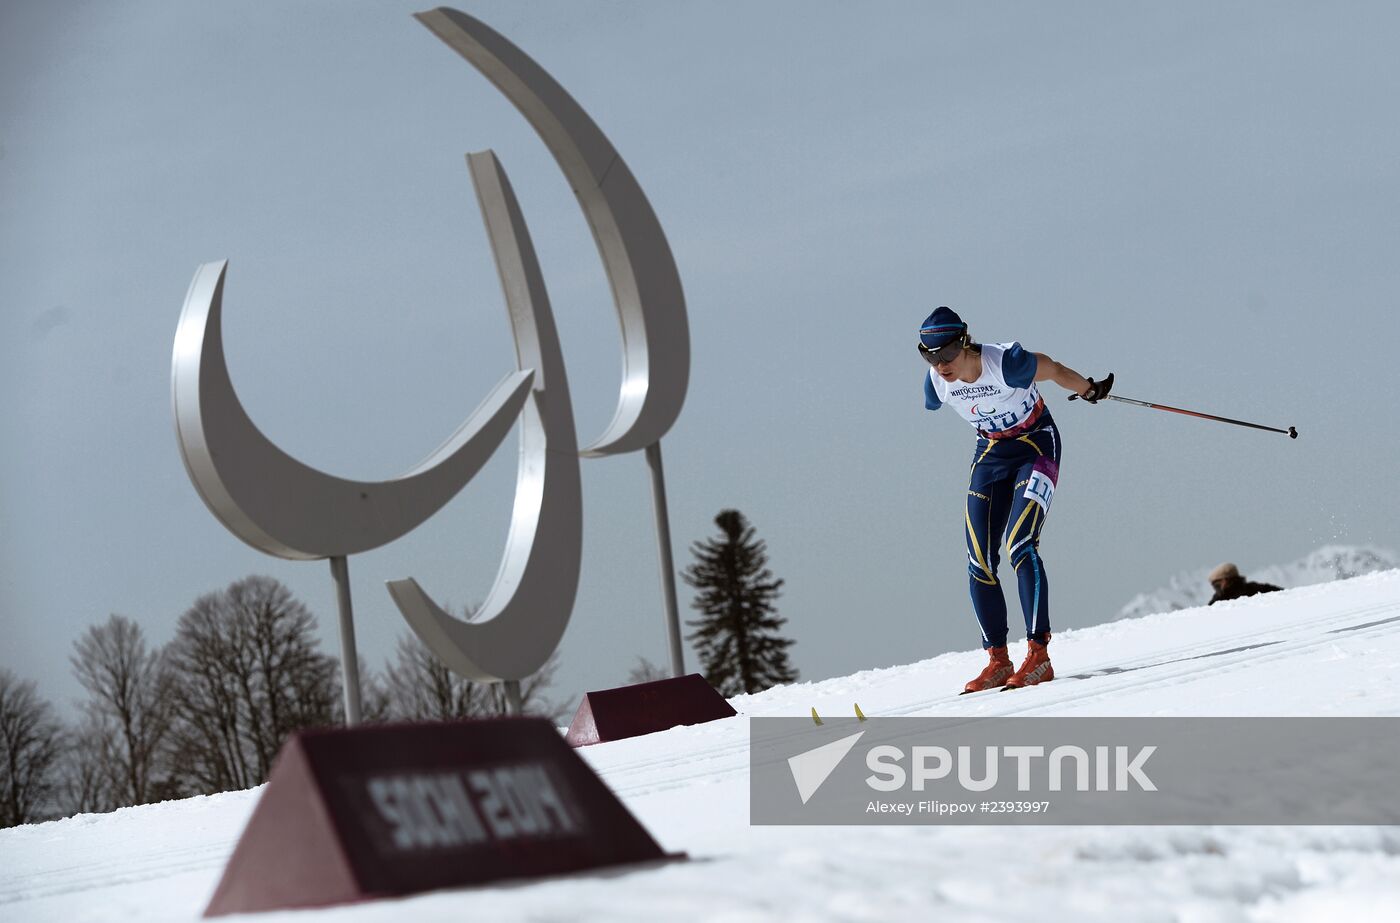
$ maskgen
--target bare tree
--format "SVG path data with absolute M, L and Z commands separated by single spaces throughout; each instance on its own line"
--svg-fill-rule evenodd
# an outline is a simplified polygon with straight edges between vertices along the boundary
M 378 675 L 362 656 L 357 656 L 358 668 L 361 690 L 361 719 L 363 723 L 380 723 L 393 720 L 391 700 L 386 681 Z M 339 676 L 339 658 L 336 657 L 337 671 Z M 343 686 L 340 691 L 343 697 Z
M 234 583 L 221 592 L 203 595 L 182 615 L 166 654 L 181 694 L 175 698 L 171 748 L 173 770 L 182 792 L 203 793 L 248 788 L 265 781 L 275 756 L 288 734 L 299 729 L 338 723 L 337 661 L 318 650 L 315 616 L 277 580 L 255 575 Z
M 442 720 L 501 715 L 508 713 L 503 684 L 478 682 L 460 677 L 447 668 L 416 635 L 404 634 L 398 641 L 394 658 L 386 664 L 382 688 L 387 695 L 389 717 L 400 720 Z M 557 653 L 541 669 L 520 684 L 524 712 L 556 720 L 562 715 L 562 709 L 544 697 L 543 693 L 552 682 L 557 666 Z
M 639 684 L 667 679 L 672 676 L 668 671 L 653 663 L 643 656 L 638 655 L 636 665 L 628 672 L 628 684 Z
M 163 744 L 169 727 L 171 696 L 169 677 L 159 650 L 148 648 L 142 629 L 134 620 L 114 613 L 102 624 L 91 626 L 75 643 L 71 661 L 76 677 L 90 695 L 83 707 L 89 721 L 80 734 L 88 757 L 98 757 L 91 768 L 97 771 L 94 777 L 80 784 L 95 786 L 91 798 L 83 798 L 93 806 L 121 806 L 147 803 L 169 795 L 161 768 Z
M 49 703 L 38 696 L 34 681 L 22 681 L 9 670 L 0 669 L 0 828 L 43 820 L 43 812 L 56 788 L 56 763 L 62 751 L 62 730 Z
M 79 725 L 67 734 L 56 804 L 62 816 L 84 813 L 99 813 L 113 810 L 124 805 L 118 794 L 113 772 L 106 755 L 113 749 L 114 737 L 112 731 L 90 715 L 84 716 Z

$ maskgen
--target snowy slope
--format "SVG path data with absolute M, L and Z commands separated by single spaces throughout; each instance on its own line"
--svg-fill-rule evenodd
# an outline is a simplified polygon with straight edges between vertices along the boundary
M 1236 562 L 1247 579 L 1286 588 L 1292 588 L 1345 579 L 1400 567 L 1400 556 L 1390 550 L 1368 546 L 1327 545 L 1317 549 L 1289 564 L 1251 567 L 1247 561 Z M 1206 576 L 1214 568 L 1213 564 L 1174 575 L 1166 586 L 1150 592 L 1137 594 L 1114 618 L 1134 618 L 1157 613 L 1206 605 L 1213 593 Z
M 446 892 L 352 907 L 257 917 L 266 921 L 515 920 L 944 920 L 1187 921 L 1400 920 L 1400 827 L 913 827 L 755 828 L 748 825 L 746 720 L 751 715 L 849 714 L 854 701 L 869 715 L 1392 715 L 1400 713 L 1400 570 L 1202 608 L 1188 609 L 1058 634 L 1053 647 L 1058 680 L 1024 692 L 958 698 L 955 691 L 983 664 L 980 650 L 950 654 L 913 664 L 777 689 L 732 701 L 741 717 L 586 749 L 583 754 L 664 846 L 689 852 L 694 861 L 609 876 L 584 876 L 505 887 Z M 200 798 L 0 831 L 0 921 L 193 920 L 199 915 L 257 795 L 256 791 Z

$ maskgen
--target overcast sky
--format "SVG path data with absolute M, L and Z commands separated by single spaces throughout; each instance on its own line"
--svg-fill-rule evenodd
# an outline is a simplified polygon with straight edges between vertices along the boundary
M 1178 571 L 1233 559 L 1243 568 L 1292 559 L 1326 542 L 1400 544 L 1391 486 L 1400 433 L 1390 393 L 1400 288 L 1399 6 L 1387 3 L 1103 3 L 804 3 L 485 2 L 462 5 L 536 58 L 592 115 L 636 174 L 667 232 L 686 289 L 694 358 L 688 404 L 664 445 L 678 567 L 723 507 L 742 509 L 768 544 L 801 677 L 811 680 L 979 646 L 967 593 L 962 511 L 974 432 L 956 416 L 923 410 L 916 327 L 935 305 L 954 305 L 984 342 L 1019 341 L 1095 377 L 1117 372 L 1116 393 L 1297 429 L 1299 440 L 1126 406 L 1071 404 L 1046 385 L 1065 443 L 1061 480 L 1042 541 L 1056 629 L 1096 623 Z M 194 598 L 254 572 L 279 578 L 319 616 L 328 651 L 335 651 L 335 594 L 327 564 L 283 562 L 243 546 L 204 507 L 179 461 L 170 407 L 170 350 L 185 291 L 198 264 L 228 258 L 224 342 L 234 382 L 254 422 L 286 451 L 323 471 L 364 480 L 394 477 L 436 447 L 514 364 L 509 325 L 462 155 L 494 148 L 521 198 L 558 319 L 581 442 L 592 441 L 610 420 L 620 377 L 620 341 L 604 270 L 572 193 L 539 138 L 488 82 L 410 17 L 416 3 L 89 3 L 0 0 L 0 661 L 64 704 L 81 694 L 66 661 L 75 636 L 113 611 L 134 617 L 161 644 Z M 641 455 L 583 462 L 585 547 L 580 595 L 563 646 L 557 698 L 621 683 L 638 655 L 666 661 L 647 469 Z M 405 629 L 382 581 L 412 575 L 440 601 L 480 601 L 496 573 L 514 496 L 515 452 L 508 446 L 451 504 L 406 539 L 350 560 L 362 654 L 378 666 Z

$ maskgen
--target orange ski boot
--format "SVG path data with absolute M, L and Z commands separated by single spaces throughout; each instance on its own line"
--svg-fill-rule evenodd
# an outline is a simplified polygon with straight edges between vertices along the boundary
M 1013 666 L 1009 656 L 1007 646 L 987 648 L 990 659 L 989 663 L 977 677 L 967 683 L 962 694 L 982 691 L 1000 686 L 1006 683 L 1013 672 Z
M 1054 674 L 1047 649 L 1050 637 L 1047 633 L 1045 645 L 1028 638 L 1028 651 L 1025 659 L 1019 669 L 1007 679 L 1003 690 L 1016 689 L 1053 680 Z

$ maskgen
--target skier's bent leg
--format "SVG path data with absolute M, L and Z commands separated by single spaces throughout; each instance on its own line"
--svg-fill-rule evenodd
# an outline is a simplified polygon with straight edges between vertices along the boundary
M 981 629 L 983 648 L 1006 647 L 1008 631 L 1006 603 L 1002 588 L 996 576 L 999 559 L 996 538 L 1005 526 L 1010 497 L 1009 484 L 979 482 L 975 470 L 973 480 L 968 492 L 966 514 L 966 531 L 970 597 Z
M 1026 626 L 1027 637 L 1041 644 L 1046 643 L 1051 632 L 1048 610 L 1048 582 L 1043 561 L 1039 553 L 1037 541 L 1031 541 L 1021 548 L 1011 560 L 1016 573 L 1020 599 Z
M 1050 632 L 1048 597 L 1048 579 L 1038 546 L 1045 511 L 1040 505 L 1018 493 L 1009 518 L 1011 525 L 1006 537 L 1008 556 L 1016 574 L 1019 594 L 1026 627 L 1027 637 L 1041 644 L 1045 644 Z

